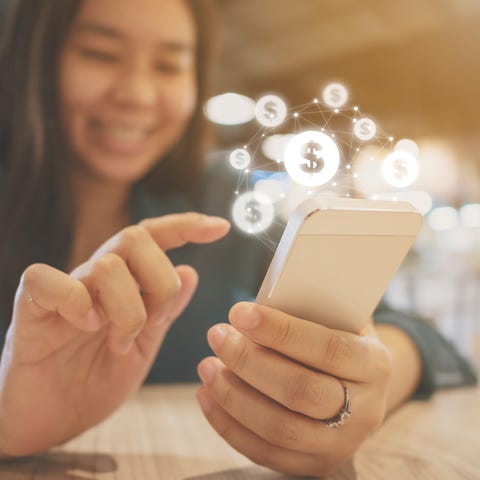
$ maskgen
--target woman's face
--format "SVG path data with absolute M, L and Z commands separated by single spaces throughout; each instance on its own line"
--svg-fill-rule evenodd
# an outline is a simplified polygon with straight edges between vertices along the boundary
M 142 177 L 181 137 L 196 106 L 196 75 L 195 60 L 196 34 L 193 16 L 184 0 L 84 0 L 61 53 L 59 66 L 61 115 L 67 137 L 80 164 L 96 177 L 122 183 L 131 183 Z

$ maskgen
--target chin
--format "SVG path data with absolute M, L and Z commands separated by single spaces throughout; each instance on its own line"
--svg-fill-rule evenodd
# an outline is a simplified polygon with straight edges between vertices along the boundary
M 146 158 L 117 158 L 112 160 L 111 158 L 100 158 L 96 155 L 94 158 L 90 157 L 90 160 L 84 163 L 84 169 L 91 176 L 99 180 L 106 182 L 125 185 L 126 184 L 133 184 L 142 179 L 154 166 L 157 162 L 157 157 L 145 159 Z

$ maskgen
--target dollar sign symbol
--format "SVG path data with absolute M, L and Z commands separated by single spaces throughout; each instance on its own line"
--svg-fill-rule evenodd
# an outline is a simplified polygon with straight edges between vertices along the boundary
M 399 182 L 400 181 L 408 174 L 408 171 L 405 164 L 401 159 L 397 159 L 393 164 L 393 168 L 394 172 L 393 173 Z
M 259 203 L 255 200 L 251 200 L 245 205 L 245 209 L 247 213 L 246 217 L 245 217 L 247 221 L 253 225 L 254 224 L 260 221 L 262 217 L 261 211 L 259 209 Z
M 272 120 L 277 117 L 277 106 L 274 101 L 269 101 L 265 104 L 264 109 L 264 115 L 267 119 Z
M 307 163 L 302 163 L 299 168 L 306 173 L 314 174 L 319 172 L 323 169 L 324 165 L 324 161 L 320 154 L 321 149 L 322 151 L 322 146 L 314 141 L 310 141 L 307 145 L 304 146 L 304 153 L 302 154 L 303 158 L 307 160 Z
M 239 150 L 236 154 L 235 158 L 237 166 L 243 165 L 246 159 L 245 154 L 245 152 L 241 150 Z
M 370 125 L 366 122 L 362 122 L 361 126 L 360 127 L 360 133 L 361 135 L 366 137 L 370 135 L 371 131 L 370 129 Z
M 330 96 L 332 104 L 336 105 L 337 104 L 339 103 L 342 97 L 341 98 L 341 93 L 339 89 L 337 88 L 332 88 Z

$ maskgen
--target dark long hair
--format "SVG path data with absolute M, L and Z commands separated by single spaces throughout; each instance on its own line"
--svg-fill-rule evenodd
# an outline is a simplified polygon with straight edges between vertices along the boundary
M 7 0 L 0 39 L 0 283 L 0 313 L 10 318 L 14 294 L 22 272 L 31 263 L 42 262 L 65 271 L 71 250 L 75 212 L 69 177 L 69 159 L 71 154 L 60 124 L 57 75 L 60 52 L 82 0 Z M 213 7 L 210 0 L 186 0 L 193 14 L 197 28 L 197 69 L 198 101 L 196 110 L 183 137 L 141 182 L 148 189 L 164 192 L 171 190 L 194 194 L 201 171 L 207 128 L 201 108 L 208 94 L 208 73 L 211 69 L 213 40 L 212 29 Z

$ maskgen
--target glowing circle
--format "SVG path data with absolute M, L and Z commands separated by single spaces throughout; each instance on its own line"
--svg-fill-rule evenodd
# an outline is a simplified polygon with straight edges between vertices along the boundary
M 295 136 L 289 143 L 285 151 L 284 162 L 286 170 L 290 177 L 296 182 L 302 185 L 310 187 L 323 185 L 332 179 L 335 175 L 338 169 L 340 161 L 340 153 L 338 147 L 330 137 L 323 133 L 316 131 L 306 131 Z
M 250 234 L 255 234 L 263 232 L 271 225 L 274 219 L 275 213 L 274 207 L 269 197 L 260 192 L 249 191 L 239 196 L 234 202 L 232 210 L 232 215 L 234 222 L 239 229 Z
M 215 123 L 225 125 L 237 125 L 246 123 L 250 121 L 254 118 L 254 113 L 255 103 L 253 99 L 245 96 L 230 92 L 218 95 L 213 97 L 208 100 L 204 108 L 204 112 L 209 120 Z
M 243 149 L 242 147 L 231 152 L 229 159 L 230 163 L 234 168 L 239 170 L 244 169 L 250 164 L 251 158 L 247 150 Z
M 354 135 L 359 139 L 363 141 L 368 141 L 374 138 L 376 134 L 376 129 L 377 131 L 376 125 L 371 119 L 367 118 L 363 118 L 354 123 Z
M 403 151 L 394 151 L 387 156 L 383 161 L 382 170 L 383 176 L 386 182 L 392 186 L 398 188 L 404 188 L 414 183 L 418 176 L 419 170 L 417 159 L 407 152 Z
M 480 204 L 466 204 L 461 207 L 459 213 L 461 222 L 464 227 L 471 228 L 480 228 Z
M 459 218 L 457 210 L 455 208 L 448 206 L 443 207 L 437 207 L 432 210 L 427 217 L 427 221 L 431 229 L 435 231 L 442 231 L 454 229 L 458 224 Z
M 322 96 L 323 100 L 325 104 L 332 108 L 339 108 L 345 105 L 348 99 L 348 91 L 345 86 L 339 83 L 332 83 L 327 85 L 323 91 Z
M 255 117 L 260 124 L 266 127 L 277 127 L 283 123 L 287 114 L 287 108 L 285 102 L 279 97 L 275 95 L 266 95 L 258 100 L 255 107 Z
M 412 140 L 408 139 L 401 139 L 396 143 L 395 148 L 396 151 L 405 151 L 409 153 L 416 158 L 420 157 L 419 156 L 419 148 L 416 142 Z

